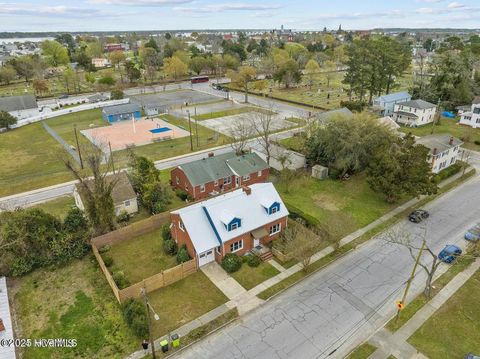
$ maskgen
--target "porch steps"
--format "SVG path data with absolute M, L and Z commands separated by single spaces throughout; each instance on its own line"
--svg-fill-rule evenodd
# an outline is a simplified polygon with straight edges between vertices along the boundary
M 273 258 L 273 255 L 271 251 L 266 251 L 268 252 L 265 252 L 261 254 L 260 255 L 261 260 L 265 262 Z

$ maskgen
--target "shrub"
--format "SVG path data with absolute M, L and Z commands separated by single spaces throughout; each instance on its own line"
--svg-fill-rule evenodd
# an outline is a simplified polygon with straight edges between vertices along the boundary
M 114 89 L 111 91 L 110 98 L 112 100 L 119 100 L 124 98 L 124 94 L 122 90 L 120 89 Z
M 121 223 L 125 223 L 129 221 L 130 219 L 130 215 L 126 210 L 122 210 L 116 218 L 117 222 Z
M 248 262 L 247 262 L 250 267 L 258 267 L 261 263 L 262 261 L 259 256 L 255 255 L 252 255 L 248 256 Z
M 148 320 L 146 310 L 144 305 L 138 300 L 132 299 L 128 299 L 122 306 L 123 317 L 128 326 L 130 327 L 137 336 L 141 338 L 145 338 L 148 334 Z
M 110 76 L 107 76 L 100 78 L 98 81 L 99 84 L 107 85 L 109 86 L 113 86 L 116 82 L 114 78 Z
M 367 102 L 361 101 L 341 101 L 340 105 L 341 107 L 345 107 L 354 112 L 362 112 L 365 108 L 367 106 Z
M 99 253 L 103 254 L 104 253 L 108 252 L 110 249 L 111 248 L 110 245 L 107 244 L 107 245 L 102 246 L 99 250 L 98 248 Z
M 191 258 L 186 247 L 186 245 L 182 245 L 178 250 L 177 256 L 176 259 L 178 264 L 180 264 L 189 261 Z
M 169 255 L 175 255 L 177 252 L 177 246 L 175 241 L 171 239 L 167 240 L 165 240 L 163 244 L 164 252 Z
M 187 192 L 181 189 L 176 189 L 175 192 L 176 196 L 180 198 L 183 201 L 187 200 L 189 196 Z
M 164 224 L 161 229 L 161 234 L 164 241 L 167 241 L 172 239 L 170 228 L 170 223 L 166 223 L 168 224 Z
M 112 277 L 116 284 L 119 289 L 123 289 L 129 286 L 129 284 L 130 284 L 123 271 L 117 271 L 113 273 Z
M 109 255 L 107 254 L 102 256 L 102 259 L 106 267 L 111 267 L 113 264 L 113 258 Z
M 237 255 L 233 253 L 227 253 L 223 258 L 221 264 L 222 268 L 228 273 L 232 273 L 237 271 L 241 268 L 242 264 L 242 259 Z
M 480 145 L 480 140 L 476 140 L 475 139 L 474 144 L 479 145 Z
M 439 183 L 444 180 L 458 173 L 462 170 L 462 164 L 458 162 L 444 169 L 433 177 L 433 181 L 438 184 Z

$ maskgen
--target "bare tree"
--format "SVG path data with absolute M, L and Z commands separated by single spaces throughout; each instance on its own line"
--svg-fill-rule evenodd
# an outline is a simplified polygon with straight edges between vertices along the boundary
M 273 158 L 279 162 L 281 166 L 280 175 L 280 180 L 284 187 L 285 193 L 289 193 L 290 189 L 290 185 L 294 182 L 293 181 L 296 176 L 296 172 L 288 167 L 292 165 L 291 152 L 285 149 L 280 148 L 278 152 L 272 155 Z
M 386 233 L 385 240 L 391 243 L 402 245 L 408 250 L 411 257 L 414 262 L 418 261 L 418 265 L 423 269 L 427 276 L 424 291 L 425 296 L 430 299 L 431 295 L 432 285 L 434 276 L 441 262 L 438 258 L 437 254 L 431 248 L 427 242 L 426 239 L 427 230 L 425 225 L 423 233 L 413 238 L 410 234 L 399 229 L 393 229 Z M 423 258 L 425 253 L 430 259 L 430 261 Z M 411 281 L 416 273 L 412 273 L 412 278 L 408 279 Z
M 318 250 L 322 242 L 321 237 L 314 235 L 302 225 L 292 221 L 282 234 L 281 241 L 279 245 L 281 250 L 292 258 L 300 262 L 304 271 L 307 272 L 312 257 Z
M 86 169 L 82 170 L 77 164 L 73 162 L 71 156 L 66 156 L 62 159 L 66 167 L 73 175 L 79 183 L 79 190 L 84 201 L 85 209 L 87 215 L 96 235 L 102 234 L 112 230 L 115 226 L 115 221 L 114 204 L 112 196 L 112 192 L 118 180 L 111 177 L 107 178 L 111 162 L 108 162 L 106 166 L 102 168 L 102 159 L 104 155 L 102 151 L 86 147 L 83 152 Z
M 264 111 L 255 112 L 252 119 L 252 125 L 259 144 L 262 148 L 266 157 L 266 161 L 269 166 L 270 162 L 272 147 L 271 136 L 272 132 L 272 128 L 274 117 L 274 112 L 270 110 Z
M 238 156 L 239 155 L 243 154 L 249 139 L 254 135 L 254 131 L 250 123 L 241 118 L 239 118 L 233 122 L 232 126 L 230 130 L 229 134 L 232 139 L 231 146 Z

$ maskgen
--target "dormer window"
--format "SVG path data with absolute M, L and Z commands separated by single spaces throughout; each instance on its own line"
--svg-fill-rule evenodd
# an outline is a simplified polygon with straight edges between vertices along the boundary
M 277 213 L 279 210 L 280 212 L 280 203 L 276 201 L 272 203 L 263 203 L 262 205 L 267 213 L 267 214 L 271 215 Z
M 226 228 L 229 232 L 235 230 L 240 227 L 241 227 L 241 219 L 236 217 L 230 221 L 227 225 L 225 225 Z

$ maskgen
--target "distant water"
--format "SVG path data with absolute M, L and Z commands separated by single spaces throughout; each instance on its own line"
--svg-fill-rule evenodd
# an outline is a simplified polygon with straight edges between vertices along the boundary
M 53 37 L 37 37 L 33 38 L 0 38 L 0 44 L 4 43 L 21 42 L 41 42 L 45 40 L 52 40 L 55 38 Z

